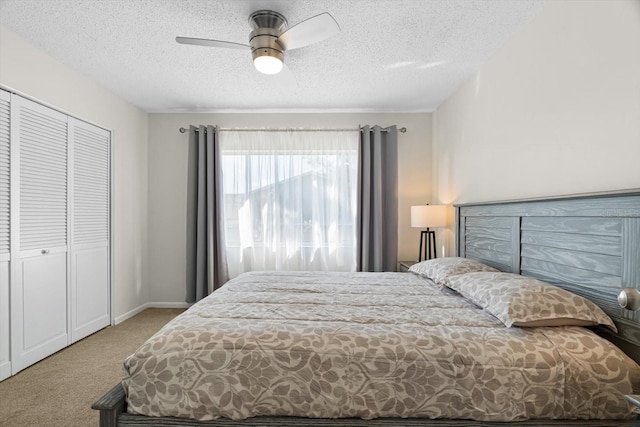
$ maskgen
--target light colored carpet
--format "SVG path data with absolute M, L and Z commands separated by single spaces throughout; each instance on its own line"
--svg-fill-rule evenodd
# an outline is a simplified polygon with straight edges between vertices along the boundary
M 136 350 L 143 342 L 157 331 L 165 324 L 184 310 L 180 309 L 160 309 L 150 308 L 118 325 L 106 328 L 82 340 L 27 368 L 16 375 L 0 382 L 0 427 L 43 426 L 88 427 L 98 426 L 99 415 L 97 411 L 91 409 L 91 405 L 118 382 L 123 376 L 122 364 L 125 358 Z

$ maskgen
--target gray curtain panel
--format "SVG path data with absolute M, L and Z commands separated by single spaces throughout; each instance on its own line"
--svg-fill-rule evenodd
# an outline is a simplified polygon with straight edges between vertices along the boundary
M 189 137 L 189 152 L 187 206 L 187 294 L 186 301 L 190 303 L 198 301 L 228 281 L 227 263 L 224 248 L 224 235 L 221 164 L 217 131 L 214 126 L 190 126 Z
M 360 141 L 358 179 L 358 259 L 357 270 L 376 272 L 396 270 L 398 241 L 397 172 L 397 126 L 388 127 L 385 132 L 378 126 L 371 127 L 365 126 L 361 130 Z

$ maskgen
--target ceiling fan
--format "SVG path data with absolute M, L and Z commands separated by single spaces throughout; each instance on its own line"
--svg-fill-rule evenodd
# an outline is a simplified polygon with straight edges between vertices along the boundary
M 283 70 L 285 51 L 304 47 L 319 42 L 331 37 L 339 32 L 340 28 L 335 20 L 330 14 L 325 12 L 307 19 L 289 28 L 287 21 L 280 13 L 269 10 L 259 10 L 249 15 L 249 22 L 253 31 L 249 34 L 249 45 L 233 42 L 207 39 L 183 37 L 176 37 L 176 41 L 182 44 L 239 49 L 250 49 L 256 69 L 265 74 L 276 74 Z

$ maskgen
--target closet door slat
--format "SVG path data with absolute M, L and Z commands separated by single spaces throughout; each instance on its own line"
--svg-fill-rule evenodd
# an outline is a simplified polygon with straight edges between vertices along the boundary
M 11 170 L 10 163 L 11 159 L 10 152 L 10 99 L 8 95 L 0 97 L 0 196 L 1 200 L 0 205 L 0 255 L 8 255 L 10 252 L 10 174 Z
M 79 126 L 75 128 L 73 174 L 74 172 L 74 201 L 73 205 L 74 213 L 74 244 L 97 243 L 109 241 L 109 151 L 110 137 L 109 133 L 99 128 L 91 129 Z
M 67 121 L 65 116 L 45 113 L 25 102 L 20 108 L 19 118 L 20 124 L 20 247 L 21 251 L 57 246 L 65 246 L 67 242 L 67 171 L 68 165 L 67 154 Z

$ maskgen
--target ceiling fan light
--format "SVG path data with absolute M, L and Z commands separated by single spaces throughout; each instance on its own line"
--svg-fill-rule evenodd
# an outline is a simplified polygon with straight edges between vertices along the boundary
M 262 73 L 270 75 L 278 74 L 282 70 L 283 66 L 283 61 L 279 58 L 274 56 L 264 55 L 262 56 L 258 56 L 254 58 L 254 65 L 257 70 Z

